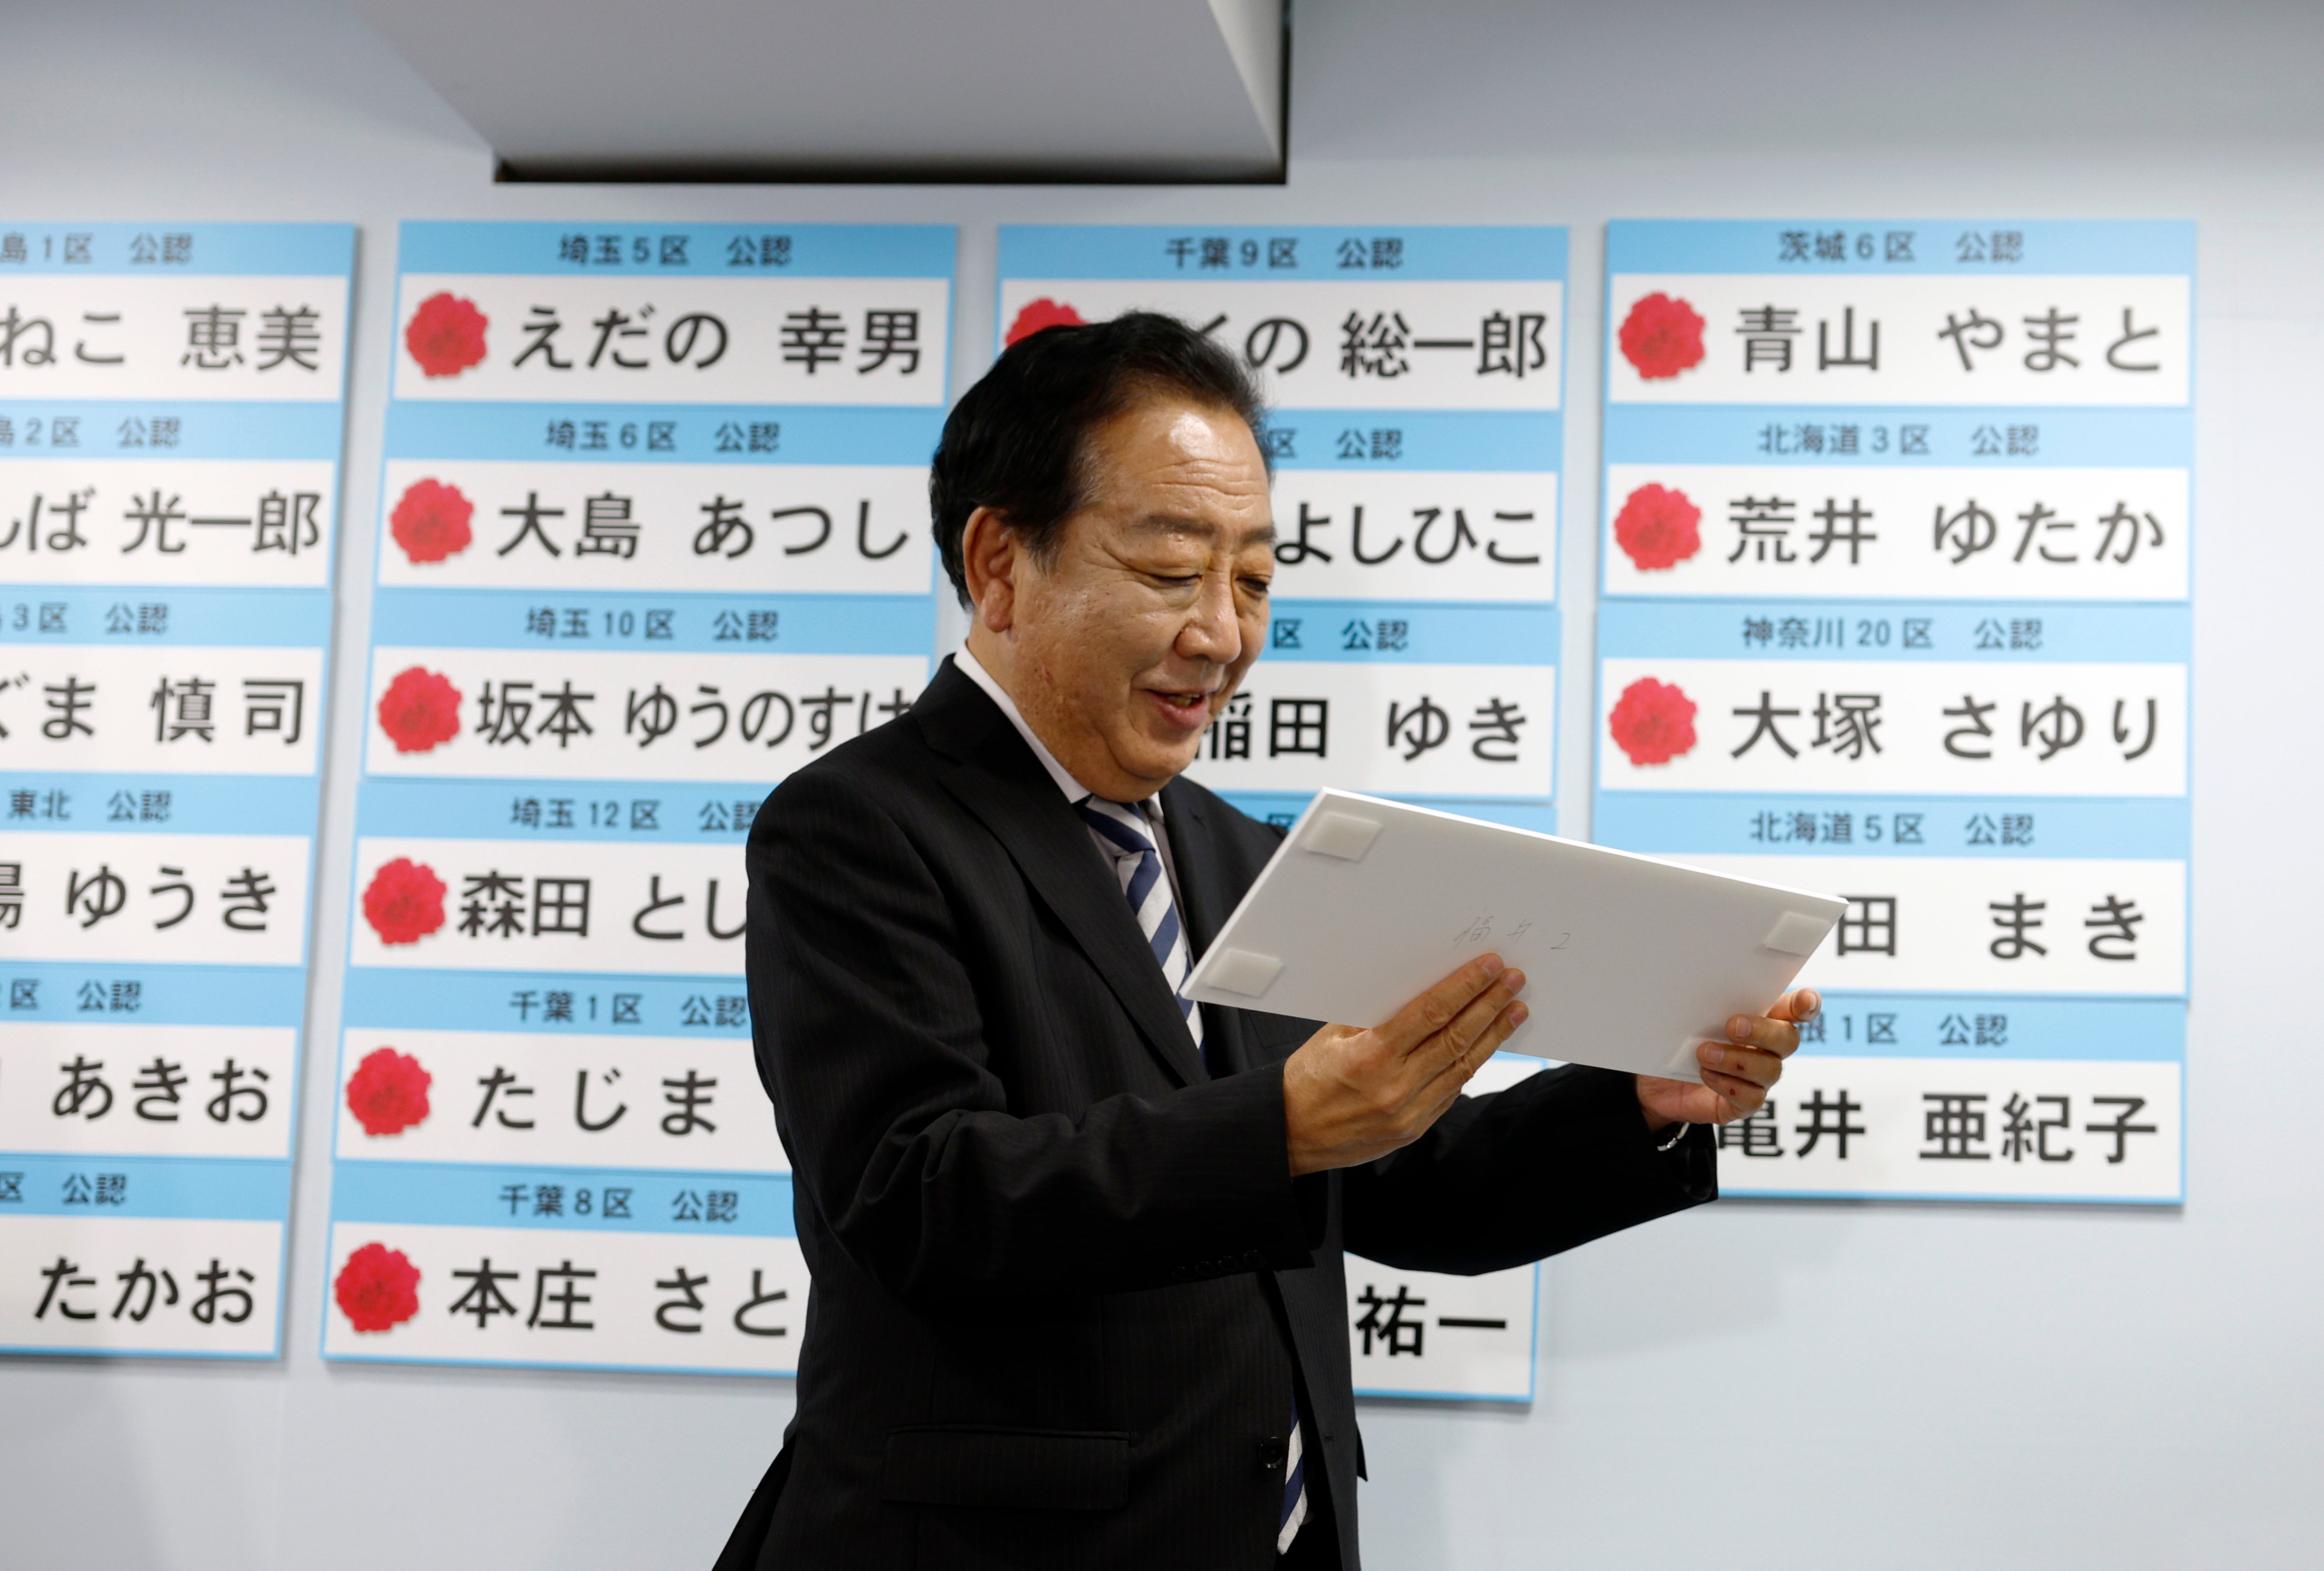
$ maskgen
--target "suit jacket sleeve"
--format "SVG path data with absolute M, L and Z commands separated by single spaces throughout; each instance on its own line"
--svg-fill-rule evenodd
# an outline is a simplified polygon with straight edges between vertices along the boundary
M 876 799 L 837 772 L 807 771 L 784 783 L 756 823 L 750 847 L 749 984 L 759 1059 L 798 1184 L 852 1259 L 898 1296 L 927 1304 L 955 1296 L 1118 1291 L 1250 1271 L 1311 1265 L 1312 1225 L 1288 1177 L 1280 1067 L 1148 1096 L 1113 1095 L 1073 1116 L 1013 1112 L 990 1053 L 960 927 L 977 919 Z
M 1640 1116 L 1633 1076 L 1593 1067 L 1566 1066 L 1537 1074 L 1498 1094 L 1462 1098 L 1419 1141 L 1346 1175 L 1345 1247 L 1371 1260 L 1408 1269 L 1472 1274 L 1525 1264 L 1627 1227 L 1715 1198 L 1715 1152 L 1708 1128 L 1695 1128 L 1670 1152 L 1658 1151 Z

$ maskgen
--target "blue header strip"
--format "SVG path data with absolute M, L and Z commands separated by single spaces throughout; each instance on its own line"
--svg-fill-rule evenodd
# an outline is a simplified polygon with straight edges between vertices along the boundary
M 2137 1000 L 1960 994 L 1938 995 L 1867 993 L 1824 988 L 1821 1039 L 1803 1043 L 1799 1057 L 1944 1057 L 1969 1060 L 2061 1059 L 2092 1061 L 2184 1062 L 2186 1005 L 2181 1000 Z M 1977 1022 L 1983 1018 L 1987 1042 L 1978 1044 Z
M 1985 277 L 2012 274 L 2193 274 L 2197 228 L 2191 221 L 2164 220 L 1859 219 L 1815 220 L 1613 220 L 1607 226 L 1608 277 L 1621 273 L 1944 273 Z
M 2194 421 L 2190 409 L 1974 408 L 1885 407 L 1831 410 L 1811 406 L 1657 406 L 1609 402 L 1604 408 L 1603 452 L 1605 463 L 1776 464 L 1840 467 L 1960 466 L 2024 468 L 2062 467 L 2190 467 L 2193 461 Z
M 536 974 L 508 972 L 425 971 L 350 966 L 346 972 L 343 1013 L 346 1029 L 371 1030 L 406 1029 L 533 1031 L 543 1033 L 730 1037 L 749 1034 L 743 981 L 740 976 L 635 977 L 607 974 Z
M 375 594 L 373 644 L 475 648 L 763 654 L 889 654 L 927 657 L 933 635 L 933 607 L 929 596 L 753 594 L 742 585 L 732 594 L 382 588 Z M 745 611 L 762 615 L 771 608 L 776 615 L 772 635 L 744 640 Z M 578 641 L 567 635 L 576 612 L 591 635 Z M 533 615 L 545 607 L 555 614 L 546 624 Z
M 0 1171 L 18 1174 L 21 1199 L 0 1206 L 0 1217 L 14 1215 L 61 1215 L 97 1219 L 119 1217 L 192 1218 L 281 1222 L 288 1213 L 291 1166 L 288 1160 L 213 1158 L 163 1158 L 92 1154 L 50 1155 L 0 1152 Z
M 1001 226 L 999 246 L 1000 278 L 1157 279 L 1563 280 L 1567 268 L 1567 231 L 1562 226 Z
M 1755 599 L 1649 600 L 1609 598 L 1601 602 L 1597 623 L 1600 658 L 1675 658 L 1874 661 L 1978 661 L 2000 664 L 2068 661 L 2174 663 L 2190 659 L 2192 614 L 2187 605 L 2010 602 L 1994 605 L 1958 603 L 1784 600 L 1773 596 Z M 1807 633 L 1795 642 L 1784 636 L 1789 623 L 1800 623 Z
M 286 825 L 297 825 L 303 831 L 315 821 L 318 790 L 318 776 L 214 776 L 155 772 L 145 775 L 16 771 L 6 775 L 6 799 L 0 809 L 0 829 L 154 834 L 281 834 Z M 319 714 L 305 723 L 319 725 Z
M 148 585 L 124 587 L 41 585 L 0 591 L 0 644 L 78 644 L 127 646 L 218 646 L 249 648 L 319 648 L 328 645 L 332 605 L 327 587 L 271 588 L 174 587 Z M 310 723 L 319 723 L 322 693 L 309 695 Z M 19 628 L 15 606 L 37 607 Z
M 210 402 L 159 402 L 134 400 L 0 400 L 0 458 L 326 459 L 336 463 L 341 456 L 342 407 L 337 401 Z
M 349 275 L 353 265 L 356 229 L 349 223 L 104 223 L 19 222 L 0 218 L 0 273 L 197 275 Z
M 365 836 L 717 845 L 742 846 L 770 787 L 762 781 L 701 783 L 537 780 L 488 781 L 367 777 L 358 798 L 357 833 Z
M 1594 797 L 1591 838 L 1609 846 L 1671 856 L 1720 854 L 1895 857 L 2187 859 L 2190 851 L 2190 812 L 2188 799 L 1919 798 L 1772 792 L 1695 793 L 1600 790 Z
M 402 1224 L 540 1229 L 573 1233 L 656 1233 L 795 1237 L 791 1181 L 787 1175 L 730 1171 L 686 1172 L 343 1160 L 333 1167 L 332 1215 L 335 1224 Z
M 6 982 L 7 995 L 0 1023 L 24 1021 L 71 1021 L 164 1027 L 184 1025 L 300 1026 L 307 983 L 303 966 L 168 966 L 132 961 L 97 963 L 42 963 L 0 958 L 0 979 Z
M 1546 605 L 1416 603 L 1284 598 L 1274 602 L 1269 650 L 1257 669 L 1264 676 L 1273 664 L 1292 661 L 1386 664 L 1426 663 L 1545 665 L 1556 663 L 1561 650 L 1558 612 Z M 1381 650 L 1379 633 L 1383 621 L 1397 624 L 1394 649 Z
M 521 274 L 651 274 L 672 276 L 952 277 L 958 232 L 946 225 L 741 224 L 601 222 L 484 222 L 405 220 L 399 227 L 399 273 Z
M 492 459 L 594 462 L 927 466 L 933 454 L 945 417 L 944 410 L 761 405 L 542 404 L 420 401 L 392 402 L 387 416 L 384 452 L 388 458 Z
M 1557 473 L 1563 458 L 1563 419 L 1558 413 L 1480 411 L 1324 411 L 1286 409 L 1268 411 L 1266 430 L 1277 472 L 1323 469 L 1358 471 L 1503 471 Z

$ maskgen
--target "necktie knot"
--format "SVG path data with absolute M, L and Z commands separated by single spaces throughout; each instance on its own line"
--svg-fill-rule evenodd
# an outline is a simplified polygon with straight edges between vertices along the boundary
M 1156 855 L 1156 847 L 1142 813 L 1137 808 L 1092 795 L 1077 805 L 1077 809 L 1091 829 L 1120 855 Z

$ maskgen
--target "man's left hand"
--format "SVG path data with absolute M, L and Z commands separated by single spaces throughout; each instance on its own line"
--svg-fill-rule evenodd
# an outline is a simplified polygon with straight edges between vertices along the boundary
M 1812 989 L 1799 989 L 1784 996 L 1763 1016 L 1736 1015 L 1729 1020 L 1727 1042 L 1705 1041 L 1697 1049 L 1702 1084 L 1642 1076 L 1637 1081 L 1639 1102 L 1650 1131 L 1661 1131 L 1674 1123 L 1722 1124 L 1748 1116 L 1761 1107 L 1800 1040 L 1798 1026 L 1819 1013 L 1821 999 Z

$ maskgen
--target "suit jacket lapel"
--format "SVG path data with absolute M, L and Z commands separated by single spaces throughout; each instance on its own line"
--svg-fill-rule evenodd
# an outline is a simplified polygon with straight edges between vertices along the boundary
M 1088 831 L 1004 715 L 948 661 L 910 714 L 936 751 L 951 761 L 940 773 L 941 783 L 999 838 L 1029 884 L 1098 970 L 1153 1049 L 1183 1084 L 1208 1078 L 1176 1002 L 1117 881 L 1092 845 Z

